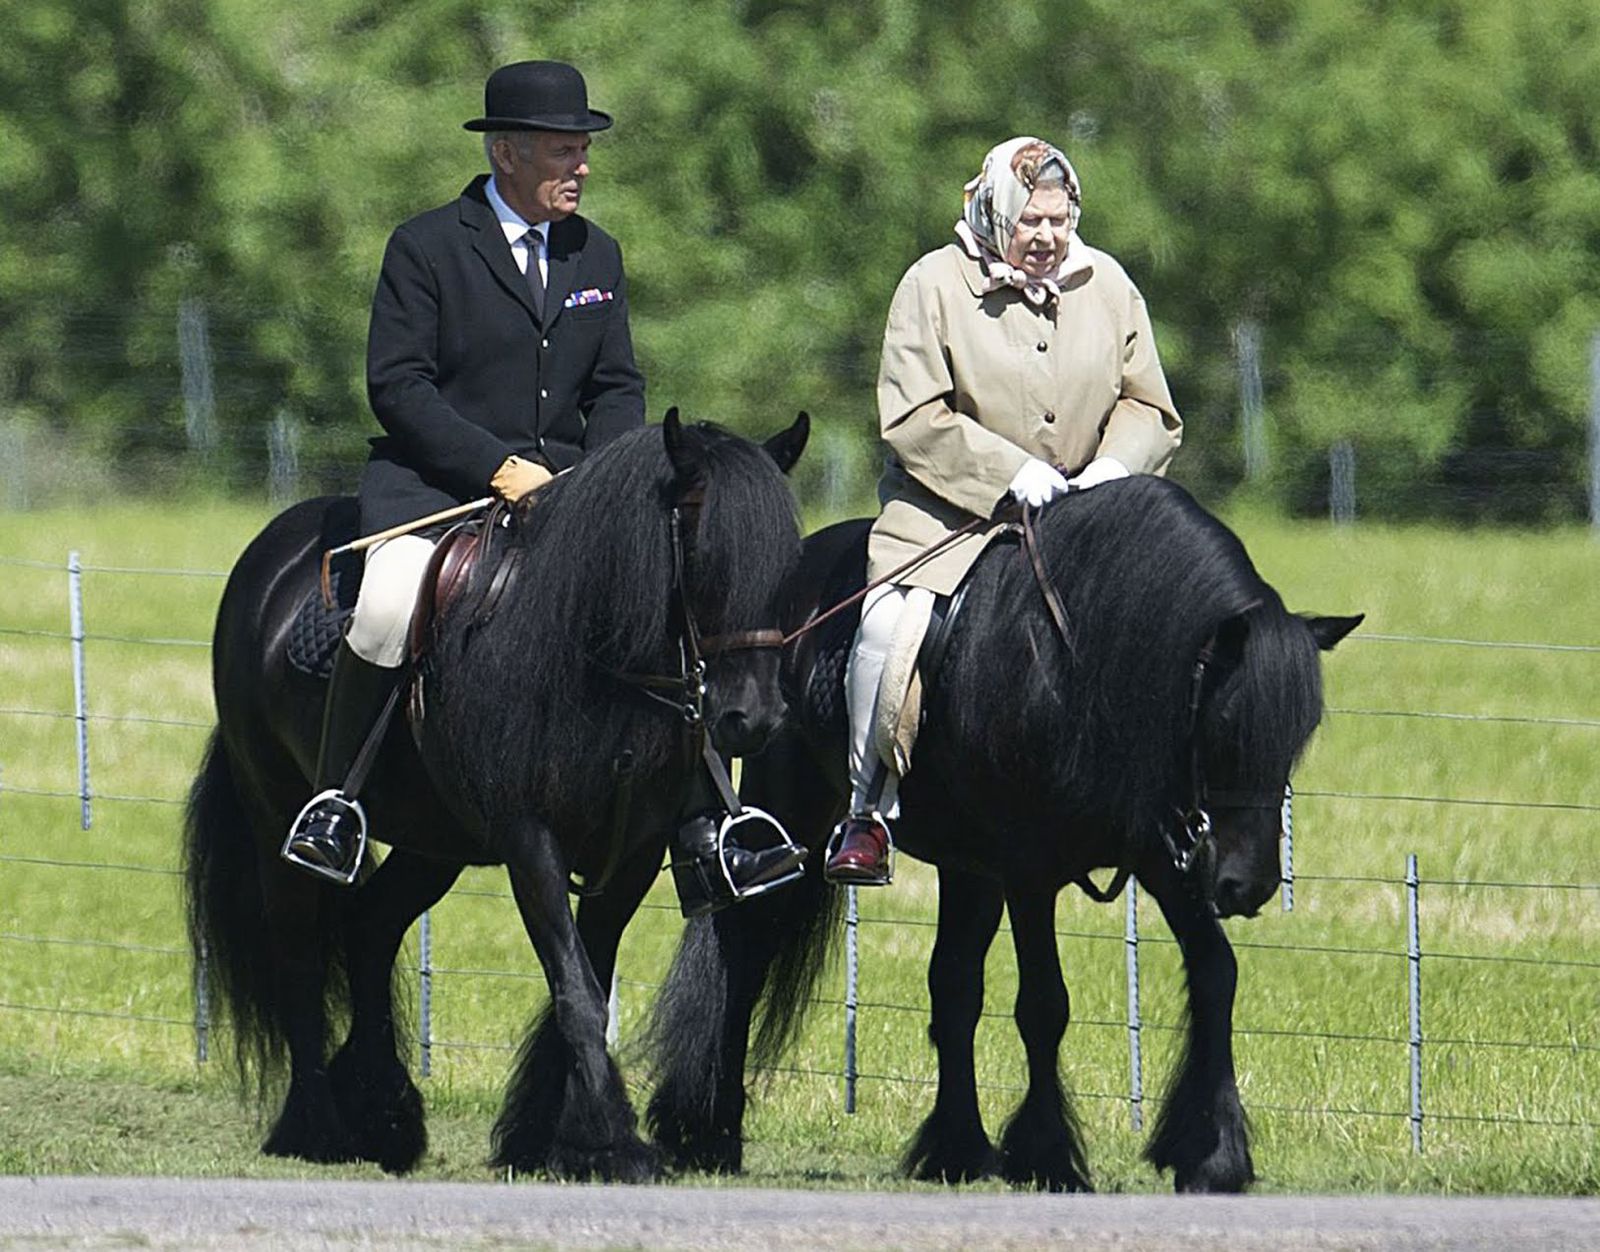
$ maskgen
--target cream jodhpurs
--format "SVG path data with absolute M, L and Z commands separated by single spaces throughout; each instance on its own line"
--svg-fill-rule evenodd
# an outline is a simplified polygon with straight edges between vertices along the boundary
M 846 702 L 850 728 L 850 750 L 851 814 L 866 814 L 870 788 L 881 758 L 873 742 L 879 690 L 896 625 L 910 590 L 888 583 L 875 588 L 864 600 L 861 621 L 853 644 L 845 675 Z M 887 777 L 875 808 L 885 818 L 897 817 L 899 777 L 891 762 L 882 762 Z
M 405 535 L 379 543 L 366 551 L 363 578 L 345 642 L 364 661 L 383 668 L 397 668 L 405 658 L 408 631 L 422 579 L 436 543 L 414 535 Z

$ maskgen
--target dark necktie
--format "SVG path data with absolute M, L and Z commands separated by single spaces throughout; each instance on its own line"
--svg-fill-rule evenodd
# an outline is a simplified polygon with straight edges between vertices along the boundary
M 525 277 L 531 294 L 533 306 L 542 317 L 545 295 L 545 289 L 539 266 L 540 234 L 531 228 L 524 237 L 528 250 L 527 266 Z

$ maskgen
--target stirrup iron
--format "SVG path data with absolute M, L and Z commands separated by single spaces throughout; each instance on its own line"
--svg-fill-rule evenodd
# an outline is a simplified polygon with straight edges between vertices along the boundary
M 751 805 L 742 805 L 739 812 L 726 814 L 719 825 L 716 844 L 718 868 L 734 901 L 754 898 L 803 877 L 807 849 L 797 844 L 778 820 L 766 811 Z M 749 853 L 779 846 L 798 859 L 791 868 L 775 877 L 740 889 L 735 886 L 728 865 L 726 850 L 730 834 L 744 826 L 754 827 L 753 834 L 764 826 L 769 833 L 766 841 L 755 846 L 740 840 L 737 844 Z
M 280 851 L 283 860 L 316 876 L 343 886 L 349 886 L 355 881 L 365 857 L 368 841 L 368 824 L 364 809 L 359 800 L 348 796 L 337 788 L 330 788 L 313 796 L 301 809 L 292 823 Z M 354 816 L 356 823 L 355 849 L 349 860 L 348 868 L 343 870 L 307 860 L 294 850 L 293 844 L 302 824 L 312 811 L 325 802 L 336 804 L 344 811 Z

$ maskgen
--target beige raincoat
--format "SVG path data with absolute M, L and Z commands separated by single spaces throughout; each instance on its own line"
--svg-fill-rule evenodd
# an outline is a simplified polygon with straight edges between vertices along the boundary
M 890 452 L 879 488 L 882 511 L 870 534 L 868 577 L 879 578 L 976 516 L 989 517 L 1025 460 L 1036 456 L 1072 475 L 1097 455 L 1113 456 L 1134 473 L 1163 473 L 1181 439 L 1181 423 L 1161 370 L 1143 298 L 1115 259 L 1074 239 L 1059 299 L 1040 308 L 1011 286 L 984 294 L 981 265 L 955 243 L 924 256 L 911 267 L 897 289 L 888 316 L 878 384 L 881 434 Z M 963 539 L 895 582 L 944 594 L 952 593 L 999 526 L 993 526 Z

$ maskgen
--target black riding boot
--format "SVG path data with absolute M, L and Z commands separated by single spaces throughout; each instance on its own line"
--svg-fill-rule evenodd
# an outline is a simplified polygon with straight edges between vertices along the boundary
M 281 852 L 285 859 L 315 875 L 346 885 L 353 881 L 365 846 L 365 816 L 354 794 L 345 794 L 342 789 L 361 749 L 400 678 L 403 669 L 379 667 L 358 657 L 344 641 L 338 648 L 327 692 L 315 780 L 316 795 L 299 814 Z
M 719 809 L 696 814 L 680 826 L 674 840 L 672 868 L 683 917 L 690 918 L 709 914 L 738 900 L 762 893 L 797 876 L 806 854 L 805 849 L 794 845 L 771 818 L 747 808 L 742 812 L 751 818 L 749 825 L 761 824 L 760 836 L 770 841 L 765 846 L 750 848 L 738 841 L 745 824 L 737 820 L 718 842 L 726 814 Z

